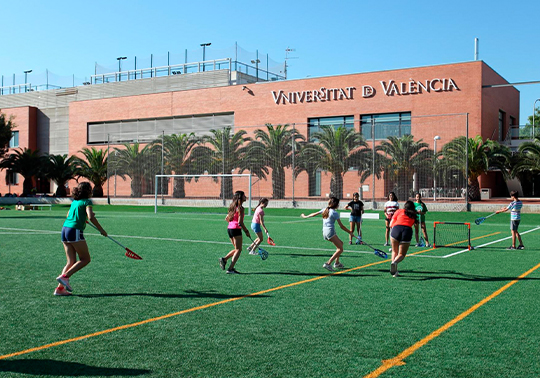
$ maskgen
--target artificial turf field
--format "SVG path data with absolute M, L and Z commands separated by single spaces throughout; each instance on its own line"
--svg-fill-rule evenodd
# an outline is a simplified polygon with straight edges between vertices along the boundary
M 540 323 L 538 319 L 540 280 L 540 215 L 523 214 L 520 229 L 526 250 L 505 250 L 510 244 L 509 213 L 494 216 L 478 227 L 473 220 L 486 213 L 427 213 L 427 224 L 432 239 L 432 221 L 470 221 L 473 252 L 452 248 L 410 248 L 408 256 L 399 266 L 401 277 L 393 278 L 389 273 L 389 261 L 375 256 L 367 246 L 346 245 L 341 260 L 347 269 L 332 274 L 321 267 L 334 250 L 331 243 L 322 240 L 320 217 L 303 220 L 298 215 L 314 211 L 272 209 L 271 202 L 264 218 L 277 246 L 262 245 L 271 254 L 266 262 L 244 250 L 236 267 L 242 275 L 228 275 L 218 267 L 218 259 L 232 249 L 226 232 L 225 209 L 185 209 L 155 214 L 150 207 L 95 206 L 96 215 L 110 235 L 143 257 L 142 261 L 127 259 L 122 249 L 90 228 L 85 231 L 93 262 L 72 277 L 73 297 L 53 297 L 56 277 L 66 262 L 59 235 L 68 207 L 54 205 L 52 211 L 0 211 L 0 377 L 392 377 L 540 377 Z M 362 226 L 364 241 L 381 249 L 384 242 L 384 220 L 365 220 Z M 342 240 L 348 240 L 345 232 L 337 231 Z

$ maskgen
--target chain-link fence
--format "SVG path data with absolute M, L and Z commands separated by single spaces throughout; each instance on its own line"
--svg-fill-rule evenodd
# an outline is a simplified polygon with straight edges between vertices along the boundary
M 389 117 L 367 116 L 355 120 L 348 117 L 337 119 L 310 119 L 308 123 L 287 123 L 246 127 L 233 126 L 233 117 L 222 119 L 214 117 L 195 119 L 174 118 L 137 121 L 110 126 L 113 134 L 107 133 L 107 124 L 100 133 L 107 136 L 109 153 L 107 193 L 109 197 L 152 197 L 157 192 L 164 203 L 176 199 L 231 198 L 235 190 L 248 191 L 246 181 L 237 181 L 227 176 L 216 184 L 216 179 L 202 181 L 177 178 L 162 178 L 155 189 L 155 175 L 211 175 L 248 173 L 252 175 L 251 191 L 255 199 L 263 197 L 281 201 L 286 206 L 296 206 L 298 201 L 324 200 L 330 196 L 348 200 L 357 191 L 364 202 L 384 202 L 391 191 L 402 201 L 412 198 L 419 192 L 425 201 L 467 203 L 467 116 L 463 114 L 439 116 L 413 117 L 406 113 L 397 113 Z M 211 195 L 205 192 L 214 187 Z

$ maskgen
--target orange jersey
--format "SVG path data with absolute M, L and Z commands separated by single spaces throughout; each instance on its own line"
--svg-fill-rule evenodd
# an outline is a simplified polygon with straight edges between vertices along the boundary
M 413 219 L 406 215 L 405 210 L 403 209 L 398 209 L 394 214 L 391 221 L 390 227 L 401 225 L 405 226 L 412 227 L 415 222 L 415 219 Z

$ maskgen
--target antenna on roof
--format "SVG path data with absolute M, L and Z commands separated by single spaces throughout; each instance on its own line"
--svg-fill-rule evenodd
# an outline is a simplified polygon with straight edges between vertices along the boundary
M 285 50 L 286 54 L 284 66 L 284 71 L 285 79 L 287 79 L 287 74 L 288 62 L 286 62 L 290 59 L 298 59 L 298 57 L 291 57 L 288 55 L 292 52 L 296 51 L 296 49 L 287 47 Z
M 479 39 L 477 38 L 475 38 L 475 50 L 474 59 L 475 61 L 478 60 L 479 50 Z

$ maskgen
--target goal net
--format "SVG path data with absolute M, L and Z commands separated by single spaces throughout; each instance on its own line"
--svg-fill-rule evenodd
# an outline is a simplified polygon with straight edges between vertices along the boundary
M 444 247 L 461 248 L 466 248 L 470 250 L 472 249 L 470 238 L 470 223 L 444 222 L 434 222 L 434 240 L 433 244 L 434 248 Z
M 204 174 L 202 175 L 155 175 L 154 189 L 155 205 L 155 213 L 168 209 L 175 206 L 192 207 L 226 207 L 230 204 L 235 191 L 243 191 L 247 197 L 246 206 L 248 209 L 248 215 L 251 215 L 252 200 L 252 176 L 249 174 Z

